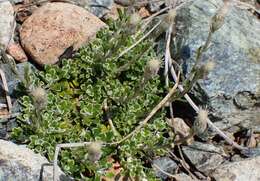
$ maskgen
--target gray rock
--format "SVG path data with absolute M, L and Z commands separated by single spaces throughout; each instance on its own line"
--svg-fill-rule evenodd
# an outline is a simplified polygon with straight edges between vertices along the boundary
M 40 180 L 45 181 L 49 181 L 53 179 L 53 168 L 50 164 L 44 156 L 43 158 L 40 154 L 36 154 L 31 150 L 23 146 L 20 146 L 8 141 L 0 140 L 0 177 L 1 181 L 11 180 L 16 181 L 36 181 Z M 70 180 L 59 168 L 58 172 L 59 176 L 59 180 Z
M 73 1 L 79 6 L 80 6 L 86 9 L 98 17 L 102 17 L 111 10 L 112 6 L 114 2 L 114 0 L 71 0 Z
M 188 175 L 184 173 L 182 173 L 174 175 L 174 180 L 177 181 L 193 181 L 195 180 Z
M 1 26 L 0 35 L 0 49 L 6 49 L 6 48 L 12 37 L 13 33 L 13 27 L 15 23 L 14 12 L 12 5 L 9 1 L 0 1 L 0 28 Z
M 156 12 L 160 10 L 162 5 L 164 4 L 164 1 L 158 1 L 156 2 L 149 2 L 148 5 L 148 10 L 153 13 L 154 12 Z
M 114 1 L 112 0 L 91 0 L 90 5 L 90 12 L 97 16 L 97 17 L 101 17 L 105 15 L 105 14 L 109 12 L 112 7 Z
M 248 11 L 232 7 L 226 17 L 224 25 L 216 32 L 213 35 L 210 47 L 202 58 L 204 62 L 212 58 L 216 64 L 215 69 L 208 75 L 206 79 L 198 82 L 193 91 L 194 96 L 200 101 L 202 105 L 207 105 L 210 111 L 212 119 L 220 129 L 225 129 L 232 128 L 233 131 L 237 131 L 241 127 L 251 128 L 260 125 L 260 60 L 260 21 Z M 177 39 L 184 40 L 182 46 L 180 54 L 184 61 L 183 66 L 187 76 L 194 62 L 196 51 L 205 41 L 208 34 L 211 18 L 222 4 L 222 0 L 196 0 L 182 8 L 177 14 L 178 27 L 180 30 L 180 34 Z M 176 53 L 176 47 L 172 50 Z
M 222 163 L 224 162 L 224 159 L 222 155 L 224 155 L 224 153 L 223 149 L 219 147 L 215 147 L 214 145 L 208 144 L 204 144 L 199 142 L 195 142 L 188 146 L 183 146 L 183 148 L 182 149 L 184 154 L 198 170 L 204 172 L 204 173 L 208 173 L 212 170 L 216 168 Z
M 25 1 L 23 0 L 8 0 L 15 4 L 21 3 Z
M 158 158 L 154 160 L 153 159 L 153 164 L 155 164 L 161 169 L 166 172 L 173 174 L 174 174 L 174 173 L 178 166 L 177 165 L 171 158 L 167 157 L 161 157 L 159 158 Z M 162 179 L 166 179 L 169 177 L 166 174 L 162 173 L 159 169 L 155 168 L 156 176 Z
M 11 111 L 14 115 L 20 112 L 20 105 L 17 100 L 17 96 L 18 97 L 20 93 L 18 89 L 18 86 L 21 81 L 24 77 L 24 70 L 26 66 L 32 67 L 31 68 L 32 72 L 36 69 L 30 63 L 26 62 L 24 63 L 17 64 L 17 74 L 13 71 L 10 65 L 11 64 L 0 64 L 0 68 L 4 71 L 6 77 L 9 90 L 9 94 L 12 100 L 12 104 L 13 106 Z M 0 119 L 0 139 L 7 139 L 10 137 L 11 131 L 13 128 L 17 126 L 16 120 L 15 118 L 9 119 L 2 119 L 4 118 Z M 0 103 L 1 103 L 5 104 L 6 102 L 5 95 L 2 93 L 4 92 L 2 88 L 2 81 L 0 81 Z
M 17 64 L 16 67 L 17 72 L 14 72 L 10 64 L 0 64 L 0 68 L 2 69 L 5 74 L 5 75 L 7 82 L 9 91 L 9 95 L 14 99 L 16 97 L 17 87 L 21 81 L 22 80 L 24 79 L 24 71 L 26 66 L 29 66 L 31 70 L 35 70 L 34 66 L 28 62 L 24 62 L 24 63 Z M 2 81 L 0 81 L 0 92 L 3 92 L 2 85 Z
M 260 166 L 259 168 L 260 161 L 260 157 L 254 157 L 256 158 L 249 159 L 243 160 L 245 161 L 241 161 L 225 164 L 220 166 L 209 175 L 215 179 L 213 180 L 220 181 L 224 181 L 222 180 L 229 181 L 246 181 L 244 180 L 253 181 L 259 181 L 260 179 Z

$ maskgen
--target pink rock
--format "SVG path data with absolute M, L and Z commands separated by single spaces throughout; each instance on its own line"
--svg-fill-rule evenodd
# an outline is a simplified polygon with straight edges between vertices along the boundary
M 25 62 L 29 60 L 28 59 L 24 51 L 20 45 L 21 44 L 14 43 L 10 43 L 7 48 L 7 53 L 11 55 L 15 60 L 21 63 L 21 62 Z
M 35 11 L 22 25 L 20 32 L 21 43 L 24 49 L 33 59 L 37 63 L 41 65 L 46 64 L 54 64 L 58 61 L 60 56 L 64 53 L 66 49 L 71 47 L 75 50 L 81 47 L 87 43 L 93 38 L 95 37 L 97 31 L 106 26 L 107 25 L 98 18 L 84 9 L 75 5 L 64 3 L 48 3 Z

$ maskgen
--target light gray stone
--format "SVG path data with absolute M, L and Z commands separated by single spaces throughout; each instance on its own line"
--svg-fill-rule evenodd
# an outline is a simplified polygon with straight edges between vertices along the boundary
M 205 173 L 209 173 L 212 170 L 216 168 L 221 164 L 224 162 L 224 156 L 223 158 L 224 153 L 223 149 L 219 147 L 215 147 L 214 145 L 201 143 L 199 142 L 195 142 L 188 146 L 183 146 L 183 152 L 186 156 L 197 169 Z
M 209 175 L 214 178 L 217 181 L 246 181 L 244 180 L 251 181 L 259 181 L 260 179 L 260 166 L 259 168 L 260 162 L 260 158 L 259 156 L 254 158 L 236 162 L 225 164 L 220 166 Z
M 96 16 L 101 18 L 102 17 L 110 11 L 113 5 L 114 1 L 115 0 L 68 0 L 71 2 L 86 9 Z
M 53 178 L 53 168 L 45 157 L 43 157 L 39 154 L 35 154 L 32 150 L 29 149 L 24 146 L 20 146 L 8 141 L 0 140 L 0 180 L 3 181 L 11 180 L 14 181 L 39 181 L 37 180 L 46 181 L 51 181 Z M 64 173 L 59 169 L 58 172 L 59 175 L 58 180 L 62 181 L 71 180 L 70 178 L 66 177 Z
M 6 49 L 6 48 L 12 37 L 13 33 L 13 28 L 15 23 L 14 12 L 12 5 L 9 1 L 0 1 L 0 29 L 1 27 L 0 34 L 0 49 Z
M 209 74 L 205 80 L 200 80 L 194 88 L 192 93 L 202 105 L 207 106 L 210 111 L 210 115 L 212 119 L 219 128 L 224 129 L 232 128 L 232 132 L 238 131 L 241 127 L 250 128 L 260 125 L 260 60 L 260 22 L 253 14 L 246 10 L 239 9 L 233 6 L 225 18 L 224 25 L 218 31 L 213 34 L 211 45 L 202 58 L 204 63 L 212 58 L 216 64 L 213 71 Z M 221 6 L 223 4 L 222 0 L 195 0 L 180 9 L 177 14 L 177 22 L 179 30 L 179 34 L 177 38 L 178 42 L 182 39 L 184 43 L 181 45 L 180 57 L 184 60 L 183 65 L 183 69 L 187 76 L 194 62 L 197 49 L 205 42 L 208 34 L 211 18 Z M 171 49 L 176 55 L 176 46 Z
M 171 158 L 167 157 L 161 157 L 159 158 L 158 158 L 154 160 L 153 159 L 153 164 L 155 164 L 161 169 L 166 172 L 173 174 L 174 174 L 174 173 L 178 166 L 177 165 Z M 156 176 L 164 180 L 168 178 L 168 176 L 160 171 L 159 169 L 155 168 Z
M 90 1 L 89 6 L 89 11 L 98 17 L 102 17 L 103 16 L 111 10 L 112 6 L 114 1 L 112 0 L 87 0 Z

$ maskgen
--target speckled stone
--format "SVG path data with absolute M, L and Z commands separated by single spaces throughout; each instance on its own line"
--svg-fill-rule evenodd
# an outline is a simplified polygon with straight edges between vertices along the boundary
M 202 105 L 207 106 L 210 111 L 211 117 L 218 127 L 225 129 L 231 128 L 230 131 L 233 132 L 237 131 L 242 127 L 250 128 L 253 127 L 255 128 L 260 125 L 260 57 L 260 22 L 253 14 L 246 10 L 239 9 L 233 6 L 225 18 L 224 25 L 218 31 L 213 34 L 211 45 L 203 57 L 203 62 L 213 59 L 216 64 L 215 69 L 208 75 L 206 79 L 199 81 L 192 91 L 194 95 Z M 183 67 L 187 77 L 194 62 L 194 58 L 196 54 L 196 50 L 205 42 L 209 31 L 209 27 L 211 18 L 222 4 L 222 0 L 196 0 L 188 4 L 177 13 L 177 23 L 180 30 L 181 30 L 177 40 L 183 39 L 181 56 L 184 60 Z

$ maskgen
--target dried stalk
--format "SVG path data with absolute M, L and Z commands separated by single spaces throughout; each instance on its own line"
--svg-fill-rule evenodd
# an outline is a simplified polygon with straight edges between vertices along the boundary
M 126 136 L 120 140 L 116 142 L 111 143 L 111 145 L 116 145 L 121 143 L 131 137 L 142 128 L 143 128 L 154 115 L 166 104 L 176 91 L 176 89 L 178 85 L 180 73 L 178 73 L 178 77 L 176 82 L 175 84 L 171 89 L 167 95 L 156 105 L 145 119 L 141 122 L 139 126 L 138 126 L 130 133 Z
M 143 38 L 141 38 L 132 45 L 120 53 L 118 57 L 117 58 L 117 59 L 121 57 L 136 46 L 137 45 L 147 37 L 160 25 L 161 21 L 160 21 L 152 28 L 151 29 L 151 30 L 147 32 L 144 36 L 141 37 Z
M 9 93 L 7 82 L 5 75 L 5 74 L 2 69 L 0 69 L 0 73 L 1 79 L 3 83 L 3 88 L 6 96 L 7 106 L 9 113 L 11 113 L 12 105 L 11 99 Z
M 57 144 L 55 150 L 53 165 L 53 181 L 58 181 L 58 158 L 59 152 L 61 148 L 68 148 L 83 147 L 90 145 L 93 142 L 84 142 L 80 143 L 71 143 Z
M 190 171 L 188 167 L 190 166 L 184 161 L 186 160 L 183 160 L 177 157 L 173 152 L 168 149 L 168 151 L 170 154 L 170 155 L 174 157 L 174 159 L 178 160 L 183 168 L 187 171 L 192 178 L 196 180 L 196 176 Z

